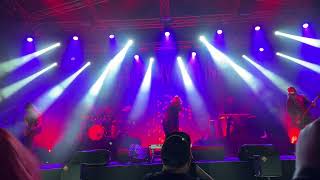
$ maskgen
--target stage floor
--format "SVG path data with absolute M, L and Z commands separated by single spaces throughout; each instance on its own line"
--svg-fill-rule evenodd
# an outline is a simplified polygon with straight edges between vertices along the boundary
M 81 175 L 83 179 L 88 180 L 106 180 L 104 179 L 113 180 L 117 180 L 128 179 L 132 180 L 139 179 L 143 179 L 144 175 L 147 173 L 159 171 L 161 170 L 161 163 L 157 162 L 153 163 L 124 163 L 112 162 L 107 165 L 98 165 L 82 166 L 82 169 L 79 165 L 75 165 L 71 167 L 66 171 L 63 170 L 64 164 L 43 164 L 41 168 L 43 176 L 43 180 L 62 180 L 66 179 L 71 180 L 75 179 L 79 180 Z M 197 164 L 198 164 L 217 180 L 221 179 L 234 180 L 253 180 L 257 179 L 253 175 L 253 170 L 248 162 L 241 161 L 235 157 L 228 157 L 221 161 L 198 161 Z M 295 157 L 290 155 L 281 156 L 282 168 L 282 177 L 271 179 L 286 180 L 291 180 L 294 170 L 295 161 Z

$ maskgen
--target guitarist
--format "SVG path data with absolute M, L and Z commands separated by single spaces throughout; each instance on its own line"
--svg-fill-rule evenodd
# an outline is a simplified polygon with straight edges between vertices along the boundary
M 32 103 L 27 103 L 25 107 L 25 110 L 24 121 L 26 125 L 25 132 L 24 131 L 25 141 L 25 145 L 30 149 L 32 149 L 33 141 L 34 137 L 41 132 L 41 124 L 40 126 L 41 119 L 41 115 L 36 109 L 33 105 Z
M 311 108 L 315 106 L 315 103 L 309 100 L 304 96 L 299 94 L 298 95 L 296 90 L 294 87 L 290 87 L 289 86 L 288 91 L 287 110 L 291 119 L 292 123 L 292 125 L 297 127 L 300 129 L 302 129 L 308 124 L 313 120 L 309 111 Z

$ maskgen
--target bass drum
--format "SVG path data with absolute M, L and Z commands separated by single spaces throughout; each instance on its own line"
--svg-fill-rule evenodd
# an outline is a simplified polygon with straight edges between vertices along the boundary
M 106 134 L 106 130 L 105 129 L 102 125 L 96 124 L 93 125 L 88 128 L 87 135 L 90 140 L 94 141 L 98 141 L 103 140 Z

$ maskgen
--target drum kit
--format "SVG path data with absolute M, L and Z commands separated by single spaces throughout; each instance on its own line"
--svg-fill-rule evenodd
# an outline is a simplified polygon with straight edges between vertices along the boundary
M 108 139 L 115 139 L 118 135 L 120 133 L 125 130 L 121 127 L 124 125 L 122 125 L 124 121 L 122 120 L 116 120 L 113 112 L 111 108 L 108 108 L 95 112 L 89 115 L 84 118 L 86 121 L 86 132 L 85 134 L 89 141 L 100 141 Z M 129 107 L 126 107 L 121 110 L 122 113 L 126 113 L 128 108 Z
M 107 139 L 114 137 L 116 134 L 117 121 L 114 120 L 114 118 L 112 114 L 107 112 L 104 112 L 100 114 L 93 114 L 86 117 L 86 134 L 90 141 L 100 141 L 104 139 L 109 138 Z

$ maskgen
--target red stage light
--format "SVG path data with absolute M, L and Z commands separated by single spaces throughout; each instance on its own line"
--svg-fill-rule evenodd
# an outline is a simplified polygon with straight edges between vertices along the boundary
M 288 134 L 289 132 L 290 143 L 292 144 L 296 144 L 297 141 L 300 133 L 300 130 L 297 128 L 292 127 L 290 128 Z
M 105 132 L 105 128 L 103 126 L 99 125 L 94 125 L 90 127 L 88 131 L 88 138 L 93 141 L 97 141 L 101 140 L 104 136 Z

